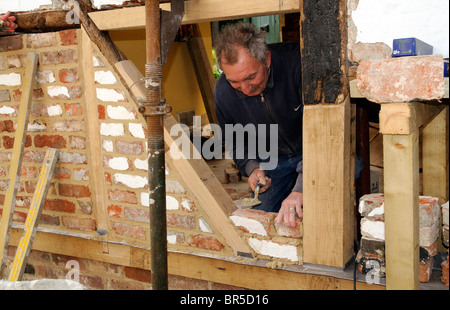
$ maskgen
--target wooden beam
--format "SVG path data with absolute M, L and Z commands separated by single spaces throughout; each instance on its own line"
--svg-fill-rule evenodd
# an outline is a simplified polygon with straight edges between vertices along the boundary
M 200 31 L 198 24 L 194 24 L 193 27 L 194 37 L 187 41 L 187 45 L 189 53 L 194 69 L 197 80 L 202 96 L 206 112 L 210 123 L 214 123 L 217 124 L 217 120 L 215 112 L 214 101 L 214 96 L 215 78 L 213 72 Z
M 195 148 L 189 140 L 189 137 L 185 136 L 185 141 L 188 141 L 191 149 L 190 154 L 190 158 L 182 157 L 178 159 L 173 159 L 169 152 L 165 159 L 174 166 L 178 173 L 188 185 L 195 196 L 198 200 L 203 210 L 209 218 L 211 222 L 235 253 L 241 252 L 244 253 L 252 253 L 246 241 L 242 239 L 229 219 L 229 214 L 237 209 L 231 198 L 204 160 L 200 158 L 200 154 L 194 157 L 193 152 L 197 152 Z M 170 131 L 173 126 L 178 124 L 172 115 L 167 114 L 164 119 L 165 132 L 164 135 L 165 141 L 169 147 L 177 147 L 174 138 L 170 135 Z
M 13 151 L 11 155 L 11 163 L 9 169 L 9 187 L 6 193 L 4 201 L 0 226 L 0 272 L 2 269 L 8 246 L 10 229 L 15 206 L 15 200 L 17 192 L 20 186 L 19 179 L 23 155 L 26 139 L 26 135 L 31 105 L 34 84 L 38 61 L 38 55 L 34 53 L 29 53 L 26 60 L 25 73 L 23 77 L 21 90 L 22 94 L 19 109 L 19 114 L 17 119 Z
M 236 19 L 246 17 L 258 16 L 298 12 L 299 8 L 298 0 L 250 0 L 246 1 L 238 0 L 231 0 L 227 1 L 219 0 L 190 0 L 185 2 L 185 13 L 182 20 L 182 24 L 193 24 L 223 20 Z M 104 11 L 92 12 L 89 15 L 100 30 L 116 30 L 137 29 L 144 28 L 145 24 L 145 18 L 144 7 L 135 7 Z M 160 8 L 164 10 L 169 10 L 170 4 L 161 4 Z
M 349 102 L 338 105 L 313 105 L 305 106 L 304 113 L 303 138 L 303 155 L 304 213 L 303 226 L 304 230 L 303 239 L 303 262 L 308 263 L 318 264 L 343 268 L 353 255 L 354 227 L 353 188 L 353 170 L 351 164 L 351 144 L 350 140 L 351 130 L 350 117 L 351 111 Z
M 340 290 L 353 290 L 353 283 L 352 279 L 337 278 L 322 271 L 320 274 L 298 272 L 280 269 L 274 269 L 243 262 L 220 259 L 176 252 L 168 252 L 168 266 L 169 274 L 179 276 L 252 289 L 267 290 L 331 289 Z M 54 233 L 38 231 L 32 249 L 40 251 L 119 265 L 123 266 L 150 270 L 150 250 L 117 243 L 109 243 L 109 253 L 103 253 L 103 242 L 96 240 L 67 235 L 59 235 Z M 360 290 L 383 290 L 385 286 L 358 282 L 356 288 Z M 11 236 L 11 245 L 16 246 L 22 233 L 21 229 L 13 228 Z

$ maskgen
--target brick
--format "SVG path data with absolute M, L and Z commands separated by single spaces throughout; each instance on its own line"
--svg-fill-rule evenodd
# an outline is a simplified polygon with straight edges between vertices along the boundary
M 91 193 L 88 186 L 82 185 L 68 184 L 60 183 L 59 186 L 59 193 L 61 196 L 72 197 L 78 197 L 76 198 L 85 197 L 90 197 Z
M 61 39 L 61 45 L 66 46 L 73 45 L 77 45 L 78 43 L 77 33 L 76 29 L 69 29 L 71 30 L 67 30 L 59 31 L 60 41 Z
M 66 69 L 61 69 L 59 72 L 59 76 L 60 82 L 65 83 L 73 83 L 78 81 L 79 79 L 78 72 L 77 68 L 64 68 Z
M 45 156 L 45 152 L 43 151 L 39 151 L 25 150 L 23 156 L 23 162 L 34 163 L 42 163 Z
M 383 241 L 378 240 L 374 239 L 370 239 L 366 237 L 362 237 L 360 241 L 360 251 L 363 256 L 368 257 L 373 257 L 379 259 L 384 259 L 385 257 L 385 242 Z
M 441 280 L 444 284 L 444 285 L 448 287 L 449 285 L 449 258 L 447 255 L 447 260 L 441 263 L 441 267 L 442 271 Z
M 106 115 L 105 108 L 103 105 L 98 105 L 98 118 L 102 120 L 106 119 Z
M 81 120 L 75 119 L 73 120 L 63 120 L 53 121 L 50 123 L 49 128 L 51 131 L 64 132 L 74 132 L 85 131 L 85 128 L 86 129 L 84 120 Z
M 69 136 L 69 140 L 70 148 L 75 149 L 85 149 L 86 147 L 86 138 L 78 136 Z
M 55 170 L 53 174 L 53 178 L 60 179 L 70 179 L 71 175 L 71 170 L 64 167 L 55 167 Z
M 37 171 L 36 167 L 28 166 L 22 166 L 21 168 L 20 175 L 21 179 L 22 177 L 27 178 L 35 178 L 37 175 Z
M 449 201 L 448 201 L 441 206 L 442 210 L 442 222 L 444 226 L 445 228 L 445 225 L 447 230 L 448 230 L 449 224 Z
M 67 216 L 63 215 L 62 217 L 61 215 L 62 224 L 67 228 L 76 230 L 87 231 L 96 231 L 96 222 L 94 219 L 88 218 L 82 218 L 70 216 Z
M 178 243 L 179 244 L 183 244 L 185 240 L 185 236 L 184 233 L 175 231 L 172 231 L 168 230 L 167 233 L 167 240 L 169 244 L 174 244 Z
M 71 213 L 75 213 L 75 205 L 73 202 L 63 199 L 46 199 L 45 203 L 44 204 L 44 210 Z
M 420 262 L 419 267 L 419 276 L 420 282 L 425 283 L 429 282 L 429 281 L 431 277 L 434 259 L 431 255 L 426 261 Z
M 230 216 L 230 219 L 238 228 L 247 233 L 256 234 L 263 236 L 267 236 L 271 235 L 270 230 L 270 221 L 274 218 L 275 214 L 273 213 L 250 209 L 239 209 L 232 212 Z
M 144 146 L 143 146 L 142 142 L 130 142 L 118 140 L 115 143 L 116 150 L 118 153 L 134 155 L 138 155 L 143 154 L 144 150 Z
M 9 90 L 0 90 L 0 102 L 9 102 L 11 99 L 10 95 Z
M 32 49 L 46 47 L 50 47 L 56 45 L 56 37 L 54 32 L 49 32 L 45 33 L 27 34 L 27 47 Z
M 436 240 L 439 236 L 439 221 L 438 221 L 431 226 L 423 227 L 419 227 L 419 244 L 422 246 L 427 247 L 432 246 L 432 245 Z
M 60 151 L 59 154 L 58 162 L 62 163 L 81 164 L 87 164 L 87 159 L 85 154 L 78 153 L 74 152 L 68 152 Z
M 392 49 L 386 44 L 381 42 L 375 43 L 368 43 L 356 42 L 353 46 L 350 52 L 350 60 L 355 63 L 359 63 L 363 61 L 371 61 L 383 59 L 390 59 L 392 54 Z
M 224 245 L 218 240 L 215 237 L 198 234 L 199 235 L 195 235 L 189 236 L 188 241 L 189 245 L 200 248 L 208 250 L 217 251 L 221 251 L 224 247 Z
M 43 71 L 39 71 L 36 73 L 36 77 L 35 81 L 37 84 L 52 83 L 56 81 L 52 70 L 45 70 Z
M 419 56 L 394 58 L 386 60 L 370 61 L 362 61 L 359 65 L 357 71 L 357 86 L 362 95 L 371 101 L 379 103 L 400 102 L 408 102 L 416 100 L 426 100 L 441 99 L 444 94 L 443 60 L 441 55 L 433 55 L 429 56 Z
M 196 227 L 196 221 L 194 217 L 186 215 L 174 214 L 175 213 L 171 213 L 167 214 L 167 225 L 172 226 L 176 226 L 185 228 L 190 229 L 195 229 Z
M 107 208 L 108 214 L 110 217 L 119 218 L 121 217 L 122 209 L 120 206 L 116 205 L 109 205 Z
M 48 225 L 59 226 L 60 224 L 60 220 L 58 216 L 55 216 L 47 214 L 42 214 L 40 218 L 40 219 L 39 223 L 42 224 Z
M 110 200 L 128 203 L 134 204 L 138 204 L 136 193 L 132 192 L 132 191 L 112 190 L 108 190 L 108 196 Z
M 15 35 L 11 36 L 8 36 L 0 37 L 0 52 L 4 52 L 22 49 L 23 47 L 23 35 Z
M 65 112 L 67 116 L 79 116 L 83 115 L 83 111 L 82 107 L 80 103 L 66 103 L 65 106 Z
M 124 218 L 129 220 L 147 223 L 151 222 L 150 221 L 150 213 L 148 209 L 144 210 L 145 209 L 140 209 L 129 207 L 124 207 Z
M 143 269 L 128 267 L 124 267 L 124 273 L 126 277 L 137 281 L 144 282 L 151 282 L 151 271 Z
M 383 221 L 372 221 L 362 217 L 361 222 L 361 235 L 370 239 L 375 239 L 383 241 L 385 240 L 385 225 Z
M 73 173 L 73 179 L 76 181 L 80 181 L 84 180 L 88 181 L 89 179 L 89 173 L 88 169 L 80 168 L 74 168 Z
M 275 258 L 286 259 L 295 262 L 299 261 L 298 250 L 296 246 L 289 244 L 285 244 L 277 242 L 270 240 L 266 240 L 255 238 L 249 238 L 248 242 L 252 249 L 257 253 Z
M 431 226 L 435 223 L 439 221 L 441 209 L 439 205 L 439 199 L 435 197 L 425 196 L 419 196 L 419 227 L 426 227 Z
M 4 121 L 0 121 L 0 132 L 6 131 L 7 132 L 13 132 L 15 131 L 14 124 L 12 120 L 2 120 Z
M 66 146 L 66 141 L 64 137 L 59 135 L 36 135 L 34 138 L 34 143 L 35 147 L 40 147 L 61 148 L 65 148 Z
M 362 217 L 366 217 L 367 216 L 376 208 L 384 207 L 384 194 L 380 193 L 375 193 L 371 194 L 368 194 L 364 195 L 360 198 L 358 210 Z
M 301 238 L 303 235 L 303 228 L 302 221 L 296 217 L 295 222 L 295 226 L 293 227 L 288 227 L 282 222 L 283 223 L 274 222 L 275 229 L 278 236 L 282 236 L 292 238 Z
M 123 235 L 140 239 L 144 239 L 145 235 L 144 230 L 141 226 L 128 224 L 127 223 L 117 222 L 111 222 L 111 225 L 115 233 L 120 234 L 118 235 Z
M 14 54 L 6 57 L 6 64 L 7 68 L 22 68 L 26 66 L 26 62 L 27 56 L 26 54 Z
M 40 65 L 54 65 L 71 63 L 75 63 L 78 61 L 78 57 L 76 51 L 72 49 L 64 49 L 64 50 L 44 52 L 40 53 Z
M 39 103 L 35 103 L 31 104 L 31 111 L 30 111 L 32 116 L 39 117 L 44 116 L 48 116 L 48 110 L 46 105 L 47 104 L 38 102 Z
M 3 137 L 3 145 L 5 148 L 6 149 L 12 149 L 14 146 L 14 142 L 15 138 L 14 137 L 4 136 Z M 27 147 L 31 146 L 31 137 L 28 135 L 26 136 L 25 147 Z

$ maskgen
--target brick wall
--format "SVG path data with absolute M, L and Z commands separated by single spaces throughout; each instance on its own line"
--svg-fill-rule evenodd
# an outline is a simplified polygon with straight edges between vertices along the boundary
M 33 94 L 31 111 L 13 223 L 24 224 L 45 152 L 47 147 L 59 148 L 60 155 L 39 226 L 91 238 L 97 238 L 97 214 L 103 211 L 107 220 L 107 233 L 101 239 L 149 248 L 150 243 L 146 122 L 136 108 L 136 104 L 111 65 L 94 44 L 93 51 L 95 102 L 87 102 L 82 60 L 83 49 L 80 30 L 68 30 L 56 32 L 0 37 L 0 206 L 4 203 L 5 192 L 9 186 L 8 174 L 21 95 L 21 80 L 24 75 L 26 54 L 30 52 L 39 53 L 39 62 Z M 231 255 L 232 251 L 199 205 L 193 193 L 173 168 L 166 165 L 167 189 L 168 235 L 169 248 L 179 251 L 212 253 L 222 256 Z M 105 194 L 104 200 L 105 210 L 98 210 L 94 199 L 92 178 L 94 174 L 104 180 Z M 101 153 L 97 154 L 102 167 L 93 171 L 90 148 L 95 135 L 99 136 Z M 99 132 L 89 131 L 90 126 L 86 113 L 88 104 L 97 106 Z

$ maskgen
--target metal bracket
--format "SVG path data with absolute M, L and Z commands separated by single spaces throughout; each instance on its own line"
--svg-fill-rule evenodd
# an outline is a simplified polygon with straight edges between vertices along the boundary
M 167 11 L 163 10 L 161 12 L 161 62 L 162 66 L 164 66 L 177 33 L 181 24 L 182 19 L 184 14 L 184 0 L 171 0 L 171 11 Z
M 171 106 L 166 104 L 166 100 L 165 99 L 161 99 L 160 104 L 156 105 L 147 105 L 145 99 L 140 99 L 139 102 L 140 106 L 137 110 L 145 116 L 154 116 L 163 115 L 171 113 L 172 109 L 172 107 Z

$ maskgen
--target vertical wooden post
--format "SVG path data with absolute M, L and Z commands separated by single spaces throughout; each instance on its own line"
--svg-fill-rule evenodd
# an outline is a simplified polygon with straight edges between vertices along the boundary
M 385 248 L 386 270 L 386 288 L 391 290 L 400 289 L 420 289 L 419 274 L 419 155 L 419 143 L 415 104 L 397 104 L 382 104 L 380 114 L 380 130 L 383 136 L 385 215 Z
M 303 262 L 308 263 L 319 264 L 343 268 L 353 255 L 354 230 L 353 181 L 354 170 L 351 164 L 351 112 L 349 98 L 349 84 L 347 72 L 347 4 L 345 0 L 306 1 L 300 0 L 300 37 L 302 64 L 302 94 L 305 107 L 304 111 L 303 130 L 304 213 Z

